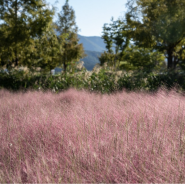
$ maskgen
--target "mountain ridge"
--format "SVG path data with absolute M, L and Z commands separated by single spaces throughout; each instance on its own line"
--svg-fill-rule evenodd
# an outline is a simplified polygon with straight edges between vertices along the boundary
M 101 54 L 101 52 L 93 51 L 85 50 L 85 53 L 87 56 L 79 60 L 84 62 L 84 66 L 88 71 L 92 71 L 94 67 L 97 63 L 100 63 L 99 58 Z
M 83 36 L 78 34 L 79 42 L 80 43 L 82 43 L 84 47 L 84 50 L 93 51 L 102 52 L 106 50 L 105 44 L 102 38 L 97 36 Z
M 101 37 L 97 36 L 83 36 L 78 34 L 79 42 L 77 43 L 82 44 L 83 44 L 85 54 L 88 56 L 84 57 L 79 60 L 84 62 L 84 66 L 88 71 L 92 71 L 94 67 L 97 63 L 100 63 L 99 58 L 102 52 L 104 52 L 106 49 L 104 41 Z M 60 68 L 55 68 L 55 71 L 56 73 L 61 72 L 62 69 Z

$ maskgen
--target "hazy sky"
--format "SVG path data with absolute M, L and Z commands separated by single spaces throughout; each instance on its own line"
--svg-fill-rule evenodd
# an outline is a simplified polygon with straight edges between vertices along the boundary
M 85 36 L 101 36 L 102 34 L 102 28 L 105 22 L 106 23 L 110 23 L 110 20 L 112 16 L 113 16 L 115 20 L 119 18 L 119 17 L 123 17 L 126 11 L 126 9 L 125 5 L 127 1 L 128 0 L 69 0 L 69 5 L 72 6 L 75 12 L 76 18 L 76 23 L 79 29 L 80 29 L 79 34 Z M 57 7 L 59 13 L 61 10 L 63 5 L 64 5 L 66 0 L 58 0 L 58 3 L 54 3 L 57 1 L 55 0 L 46 0 L 46 2 Z

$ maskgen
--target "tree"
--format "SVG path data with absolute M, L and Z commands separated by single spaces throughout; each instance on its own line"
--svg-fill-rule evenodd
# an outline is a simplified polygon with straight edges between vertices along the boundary
M 129 43 L 129 38 L 127 35 L 127 27 L 124 22 L 119 19 L 115 21 L 114 20 L 112 17 L 111 22 L 113 23 L 108 24 L 104 24 L 103 29 L 103 33 L 102 38 L 103 38 L 106 45 L 107 52 L 102 53 L 102 54 L 99 59 L 102 66 L 104 62 L 108 62 L 110 65 L 110 63 L 115 66 L 117 60 L 120 64 L 120 61 L 124 54 L 124 50 L 128 47 Z M 113 47 L 115 48 L 115 52 L 113 51 Z
M 144 48 L 139 48 L 138 46 L 132 45 L 126 49 L 124 54 L 123 61 L 124 61 L 119 68 L 129 70 L 141 69 L 147 71 L 151 71 L 151 70 L 160 68 L 165 66 L 165 62 L 164 61 L 165 57 L 164 56 L 161 52 L 155 51 L 155 53 L 152 49 Z
M 113 41 L 112 36 L 113 32 L 112 34 L 112 28 L 110 24 L 109 26 L 106 22 L 106 24 L 104 24 L 103 29 L 103 33 L 102 37 L 104 40 L 104 42 L 106 45 L 107 52 L 110 54 L 113 53 L 112 46 L 113 48 Z
M 102 66 L 106 61 L 109 65 L 113 62 L 115 55 L 114 57 L 114 53 L 112 49 L 113 45 L 112 31 L 112 27 L 109 24 L 105 23 L 103 27 L 103 32 L 101 33 L 103 33 L 102 37 L 104 41 L 106 49 L 108 50 L 100 55 L 102 56 L 99 57 L 100 65 Z
M 70 65 L 75 64 L 78 60 L 84 56 L 83 44 L 78 44 L 79 39 L 78 38 L 77 31 L 78 33 L 78 27 L 76 26 L 75 17 L 75 13 L 73 9 L 69 5 L 68 0 L 66 0 L 66 1 L 63 7 L 62 6 L 62 10 L 58 15 L 58 20 L 56 24 L 57 24 L 57 31 L 59 35 L 59 40 L 61 44 L 63 44 L 64 50 L 61 54 L 61 60 L 63 64 L 63 68 L 64 72 L 66 72 L 67 66 Z M 64 36 L 63 35 L 67 36 L 63 43 L 63 41 L 60 41 L 60 37 Z
M 127 27 L 125 23 L 123 23 L 125 22 L 119 19 L 115 21 L 112 18 L 112 25 L 111 23 L 113 34 L 113 42 L 115 45 L 115 61 L 114 66 L 116 62 L 117 59 L 118 61 L 118 65 L 120 65 L 120 62 L 124 56 L 126 48 L 129 46 L 130 40 L 130 39 L 127 32 Z
M 108 66 L 113 66 L 115 58 L 115 54 L 113 53 L 111 53 L 104 51 L 99 58 L 100 64 L 102 67 L 103 65 L 103 64 L 107 62 Z
M 23 56 L 24 49 L 34 43 L 34 39 L 40 37 L 47 28 L 49 23 L 50 23 L 54 14 L 54 11 L 48 9 L 44 0 L 0 0 L 0 30 L 1 34 L 0 37 L 1 43 L 0 47 L 1 63 L 9 63 L 9 66 L 16 66 L 21 65 L 21 59 Z
M 185 0 L 163 0 L 157 1 L 159 0 L 129 0 L 128 3 L 129 10 L 126 15 L 127 23 L 130 27 L 130 34 L 134 41 L 137 46 L 142 47 L 148 48 L 152 48 L 159 51 L 164 52 L 165 55 L 168 61 L 168 66 L 167 64 L 168 69 L 175 69 L 176 65 L 180 63 L 181 53 L 184 38 L 185 38 Z M 177 50 L 180 46 L 181 50 Z
M 63 50 L 63 46 L 60 44 L 53 28 L 55 26 L 51 21 L 48 27 L 39 38 L 35 38 L 33 44 L 32 44 L 28 47 L 25 49 L 23 54 L 24 58 L 22 60 L 22 64 L 26 65 L 30 69 L 33 71 L 35 71 L 38 67 L 41 68 L 41 71 L 46 72 L 50 71 L 54 68 L 60 65 L 60 54 Z
M 123 23 L 125 22 L 119 19 L 115 21 L 112 18 L 112 23 L 111 25 L 113 34 L 112 35 L 113 42 L 115 45 L 115 53 L 118 54 L 120 52 L 122 52 L 128 47 L 130 39 L 129 38 L 127 34 L 127 27 L 125 23 Z

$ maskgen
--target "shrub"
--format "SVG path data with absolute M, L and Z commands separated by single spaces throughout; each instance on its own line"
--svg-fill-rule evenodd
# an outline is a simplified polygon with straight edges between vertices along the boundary
M 119 91 L 125 89 L 130 91 L 134 90 L 141 91 L 139 90 L 152 91 L 157 91 L 162 85 L 169 89 L 173 88 L 174 86 L 181 90 L 185 90 L 185 77 L 184 73 L 164 71 L 161 72 L 157 71 L 156 72 L 138 71 L 131 72 L 111 71 L 104 67 L 100 68 L 99 66 L 98 71 L 96 70 L 89 72 L 84 70 L 73 74 L 69 73 L 57 75 L 52 76 L 51 74 L 34 74 L 36 75 L 27 74 L 22 71 L 15 71 L 8 74 L 4 73 L 0 73 L 0 87 L 13 90 L 25 90 L 32 89 L 36 90 L 40 89 L 44 90 L 51 90 L 57 92 L 57 93 L 61 91 L 69 89 L 71 87 L 78 89 L 85 89 L 90 91 L 94 91 L 102 93 L 108 93 L 108 94 Z

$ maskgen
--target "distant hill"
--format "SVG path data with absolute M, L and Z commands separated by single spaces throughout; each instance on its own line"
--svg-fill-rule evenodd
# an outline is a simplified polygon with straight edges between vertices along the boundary
M 105 51 L 106 49 L 104 41 L 101 37 L 95 36 L 84 36 L 78 35 L 79 41 L 79 43 L 82 43 L 85 51 L 85 53 L 87 56 L 80 61 L 84 61 L 84 65 L 87 70 L 91 71 L 97 63 L 101 63 L 100 62 L 98 58 L 101 54 L 101 53 Z
M 78 35 L 79 41 L 79 43 L 82 43 L 84 48 L 85 54 L 88 55 L 80 60 L 83 61 L 84 61 L 84 65 L 87 70 L 91 71 L 97 63 L 101 63 L 100 62 L 98 58 L 101 54 L 101 53 L 105 51 L 106 49 L 104 41 L 101 37 L 95 36 L 86 36 Z M 60 68 L 55 68 L 55 72 L 61 72 L 62 69 Z
M 101 54 L 101 52 L 93 51 L 91 51 L 85 50 L 85 54 L 88 55 L 80 60 L 81 61 L 85 62 L 84 63 L 84 67 L 89 71 L 92 71 L 94 67 L 98 62 L 99 64 L 99 60 L 98 58 Z M 62 69 L 58 67 L 56 68 L 55 69 L 55 73 L 59 73 L 63 70 Z
M 93 51 L 102 52 L 106 50 L 105 44 L 103 39 L 101 37 L 95 36 L 84 36 L 78 35 L 79 41 L 79 43 L 82 43 L 84 48 L 84 50 Z
M 87 70 L 91 71 L 97 63 L 101 63 L 100 62 L 98 58 L 101 54 L 101 52 L 93 51 L 91 51 L 85 50 L 85 54 L 87 55 L 86 57 L 81 59 L 81 61 L 84 61 L 84 66 Z
M 105 50 L 106 52 L 106 46 L 103 39 L 101 37 L 95 36 L 84 36 L 78 35 L 79 41 L 79 43 L 82 43 L 85 51 L 86 55 L 89 55 L 88 56 L 80 60 L 84 61 L 84 65 L 86 68 L 86 69 L 91 71 L 96 64 L 100 62 L 98 58 Z M 115 50 L 114 43 L 112 49 Z

